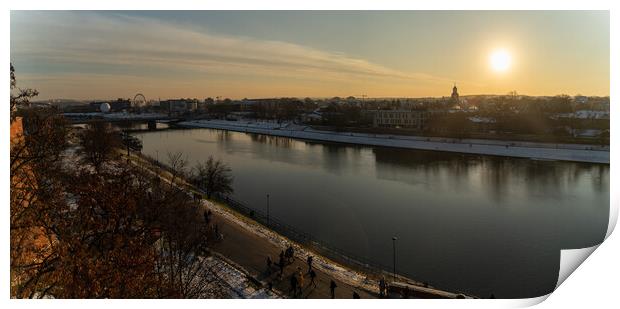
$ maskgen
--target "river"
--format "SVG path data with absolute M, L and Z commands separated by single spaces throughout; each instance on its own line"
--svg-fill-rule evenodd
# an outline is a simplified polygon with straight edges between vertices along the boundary
M 339 248 L 384 265 L 393 266 L 393 244 L 392 237 L 396 237 L 396 267 L 398 273 L 441 288 L 461 291 L 482 297 L 515 298 L 542 296 L 552 291 L 557 281 L 560 259 L 560 249 L 585 247 L 599 244 L 604 238 L 607 228 L 609 212 L 609 165 L 521 159 L 311 142 L 280 137 L 207 129 L 190 129 L 135 133 L 143 142 L 143 153 L 165 162 L 167 152 L 182 151 L 192 164 L 211 155 L 224 161 L 232 168 L 234 179 L 234 197 L 247 203 L 256 210 L 265 211 L 269 193 L 270 215 Z

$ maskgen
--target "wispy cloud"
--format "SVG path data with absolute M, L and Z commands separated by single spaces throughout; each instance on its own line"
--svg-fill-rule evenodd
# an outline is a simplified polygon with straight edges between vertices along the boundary
M 103 74 L 114 68 L 118 75 L 147 78 L 154 78 L 155 71 L 162 76 L 173 77 L 177 74 L 194 79 L 228 76 L 259 79 L 265 77 L 316 81 L 321 82 L 350 82 L 354 80 L 385 83 L 450 83 L 454 80 L 418 72 L 404 72 L 341 53 L 321 50 L 288 42 L 262 40 L 248 37 L 229 36 L 160 21 L 141 17 L 85 12 L 59 12 L 53 13 L 30 12 L 12 17 L 11 56 L 46 65 L 55 65 L 53 70 L 41 73 L 41 78 L 64 73 L 92 75 Z M 70 66 L 81 72 L 62 72 L 63 65 Z M 36 78 L 36 74 L 30 74 L 30 78 Z

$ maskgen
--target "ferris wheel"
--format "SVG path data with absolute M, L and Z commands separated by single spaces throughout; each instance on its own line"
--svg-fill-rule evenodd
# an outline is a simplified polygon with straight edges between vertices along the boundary
M 132 107 L 136 107 L 139 108 L 144 107 L 147 105 L 147 101 L 144 95 L 140 93 L 139 93 L 135 95 L 132 101 Z

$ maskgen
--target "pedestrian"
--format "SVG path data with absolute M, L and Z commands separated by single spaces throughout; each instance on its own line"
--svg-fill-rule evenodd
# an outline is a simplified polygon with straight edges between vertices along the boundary
M 286 257 L 289 264 L 292 263 L 293 255 L 294 255 L 293 251 L 293 247 L 289 245 L 290 246 L 286 249 L 285 256 Z
M 280 259 L 280 260 L 284 259 L 285 255 L 284 249 L 283 251 L 282 249 L 279 255 Z
M 205 218 L 205 222 L 208 226 L 209 224 L 209 213 L 205 210 L 204 214 L 203 214 Z
M 330 283 L 330 287 L 331 297 L 333 300 L 335 297 L 335 290 L 337 287 L 337 286 L 334 280 L 332 279 Z
M 273 264 L 272 260 L 270 256 L 267 256 L 267 271 L 269 275 L 271 273 L 272 265 Z
M 386 283 L 385 278 L 386 277 L 382 276 L 379 282 L 380 293 L 380 297 L 382 298 L 385 297 Z
M 289 295 L 292 291 L 293 295 L 293 297 L 295 297 L 297 293 L 297 287 L 298 283 L 296 274 L 294 273 L 293 273 L 290 278 L 290 286 Z
M 311 269 L 309 274 L 310 278 L 311 282 L 310 280 L 309 286 L 311 285 L 316 288 L 317 285 L 316 284 L 315 280 L 316 276 L 316 272 L 312 269 Z
M 308 274 L 312 269 L 313 256 L 310 256 L 310 254 L 307 258 L 308 270 Z
M 298 267 L 297 269 L 298 283 L 298 287 L 300 295 L 304 294 L 303 293 L 304 277 L 302 272 L 301 267 Z
M 359 299 L 361 298 L 359 294 L 358 293 L 354 291 L 353 294 L 353 299 Z
M 284 267 L 285 267 L 285 262 L 283 256 L 281 256 L 279 261 L 278 265 L 280 269 L 280 275 L 279 273 L 280 279 L 282 279 Z

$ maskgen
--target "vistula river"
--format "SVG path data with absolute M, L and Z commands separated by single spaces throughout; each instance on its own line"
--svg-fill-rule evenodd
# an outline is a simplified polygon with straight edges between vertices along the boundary
M 311 142 L 286 138 L 208 129 L 190 129 L 135 133 L 143 142 L 143 153 L 165 162 L 167 152 L 183 151 L 192 164 L 211 155 L 224 161 L 232 168 L 234 179 L 234 197 L 247 203 L 256 210 L 266 211 L 266 195 L 270 194 L 270 215 L 339 248 L 384 265 L 392 266 L 392 237 L 396 236 L 397 271 L 406 276 L 441 288 L 468 293 L 481 297 L 518 298 L 541 296 L 552 291 L 557 283 L 561 249 L 593 246 L 603 241 L 608 225 L 610 188 L 609 165 L 533 160 Z

